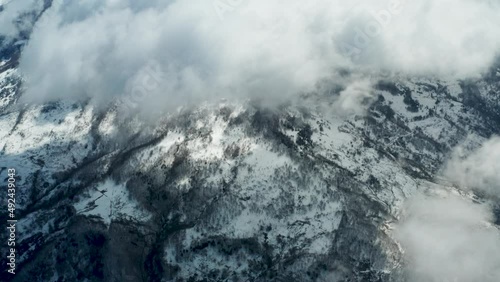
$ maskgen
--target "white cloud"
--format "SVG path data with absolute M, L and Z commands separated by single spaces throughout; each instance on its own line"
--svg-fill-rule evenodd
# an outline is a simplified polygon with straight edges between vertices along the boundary
M 444 197 L 417 197 L 410 202 L 406 208 L 404 217 L 398 224 L 395 233 L 397 239 L 404 251 L 406 263 L 406 273 L 410 282 L 457 282 L 480 281 L 489 282 L 500 281 L 500 231 L 489 224 L 493 218 L 487 206 L 472 203 L 462 198 L 452 195 L 448 195 Z
M 493 223 L 492 203 L 474 204 L 471 199 L 433 189 L 433 195 L 421 196 L 414 197 L 407 205 L 403 211 L 403 217 L 397 225 L 395 234 L 397 240 L 403 248 L 406 261 L 406 272 L 412 282 L 427 281 L 448 281 L 452 282 L 471 281 L 500 281 L 500 230 Z M 500 137 L 493 137 L 477 148 L 472 150 L 463 145 L 456 148 L 443 170 L 444 177 L 457 184 L 461 189 L 479 191 L 488 196 L 500 197 Z
M 464 189 L 475 189 L 484 193 L 490 196 L 495 196 L 500 197 L 500 137 L 493 137 L 476 150 L 470 151 L 465 148 L 461 147 L 456 148 L 451 159 L 447 164 L 444 173 L 447 178 L 457 184 Z
M 36 11 L 41 11 L 41 6 L 39 1 L 33 0 L 17 0 L 13 1 L 0 1 L 0 5 L 2 6 L 3 10 L 0 14 L 0 34 L 5 36 L 10 37 L 16 36 L 19 31 L 18 25 L 16 27 L 15 21 L 21 14 Z
M 160 108 L 219 97 L 263 97 L 284 100 L 294 94 L 314 89 L 316 82 L 333 75 L 336 68 L 356 69 L 384 68 L 396 71 L 403 70 L 412 74 L 457 75 L 463 76 L 476 75 L 490 65 L 500 47 L 499 6 L 478 0 L 457 0 L 415 1 L 391 0 L 361 1 L 356 4 L 338 0 L 321 0 L 310 2 L 295 0 L 219 0 L 229 5 L 224 10 L 216 9 L 213 1 L 150 0 L 140 1 L 120 0 L 67 1 L 52 8 L 42 20 L 22 54 L 20 68 L 28 78 L 25 101 L 41 101 L 66 97 L 91 97 L 105 100 L 128 91 L 133 80 L 150 61 L 158 62 L 167 78 L 147 96 Z
M 337 100 L 334 104 L 334 109 L 338 114 L 343 115 L 356 114 L 360 115 L 365 113 L 369 104 L 368 101 L 371 101 L 373 99 L 373 95 L 372 82 L 367 78 L 363 79 L 355 80 L 348 84 L 346 88 L 342 91 L 341 91 Z

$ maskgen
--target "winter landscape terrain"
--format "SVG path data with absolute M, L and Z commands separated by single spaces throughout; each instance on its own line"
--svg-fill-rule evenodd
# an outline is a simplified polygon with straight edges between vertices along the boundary
M 71 57 L 83 56 L 77 65 L 82 69 L 94 50 L 76 51 L 78 42 L 60 41 L 56 35 L 43 38 L 59 46 L 53 52 L 36 33 L 38 25 L 51 25 L 49 15 L 59 1 L 0 1 L 0 23 L 15 22 L 14 28 L 0 37 L 0 123 L 1 225 L 9 221 L 7 185 L 11 168 L 15 170 L 15 274 L 9 273 L 9 231 L 0 231 L 1 281 L 411 281 L 500 281 L 500 139 L 500 64 L 497 58 L 477 75 L 444 76 L 340 67 L 331 72 L 331 79 L 316 80 L 313 89 L 277 99 L 241 94 L 237 100 L 216 95 L 204 100 L 194 94 L 189 104 L 165 108 L 155 107 L 180 98 L 155 100 L 159 92 L 166 91 L 164 71 L 149 73 L 149 94 L 124 98 L 115 95 L 100 101 L 98 96 L 64 97 L 65 92 L 108 91 L 112 88 L 84 87 L 99 78 L 63 67 Z M 75 10 L 87 8 L 68 4 L 60 36 L 71 38 L 74 26 L 83 42 L 92 41 Z M 37 77 L 38 84 L 31 84 L 25 73 L 34 74 L 34 61 L 45 71 L 61 76 L 55 87 L 43 73 Z M 120 74 L 105 61 L 98 77 L 120 81 Z M 199 61 L 183 43 L 167 52 L 191 54 L 177 63 Z M 224 12 L 224 23 L 232 24 L 227 6 L 214 4 L 216 17 Z M 198 78 L 186 75 L 191 88 L 175 87 L 168 90 L 191 93 Z M 52 93 L 48 99 L 30 99 L 36 91 Z M 126 63 L 111 61 L 126 73 Z M 276 86 L 276 91 L 289 91 L 287 87 Z M 76 74 L 78 82 L 66 84 Z M 222 80 L 235 78 L 225 72 Z M 127 48 L 114 50 L 127 55 Z M 253 91 L 261 86 L 247 85 Z M 137 101 L 148 100 L 145 107 Z M 155 115 L 143 114 L 154 109 Z M 53 59 L 54 52 L 63 59 Z M 283 25 L 294 27 L 293 21 Z

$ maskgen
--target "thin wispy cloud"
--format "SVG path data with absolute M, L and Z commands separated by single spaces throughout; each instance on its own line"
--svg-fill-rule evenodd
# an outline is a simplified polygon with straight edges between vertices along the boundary
M 22 22 L 18 20 L 24 15 L 32 13 L 40 13 L 43 7 L 43 3 L 41 1 L 31 0 L 0 0 L 0 6 L 3 11 L 0 11 L 0 35 L 6 37 L 7 40 L 12 40 L 23 29 Z

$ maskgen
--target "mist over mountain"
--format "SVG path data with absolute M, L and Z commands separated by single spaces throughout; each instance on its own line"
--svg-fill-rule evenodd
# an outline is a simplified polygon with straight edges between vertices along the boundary
M 0 219 L 15 232 L 0 232 L 1 281 L 410 281 L 500 281 L 500 28 L 500 2 L 483 0 L 437 0 L 421 1 L 385 0 L 348 2 L 335 0 L 300 1 L 270 0 L 151 0 L 139 1 L 117 0 L 0 0 L 0 172 L 5 199 L 15 198 L 15 205 L 1 204 Z
M 361 73 L 381 70 L 423 76 L 456 77 L 460 78 L 475 77 L 488 70 L 498 52 L 500 45 L 500 31 L 496 28 L 500 22 L 497 16 L 500 8 L 495 2 L 466 0 L 454 1 L 428 1 L 416 3 L 408 1 L 367 1 L 355 3 L 340 1 L 323 0 L 308 4 L 298 1 L 234 1 L 227 3 L 220 1 L 141 1 L 141 5 L 132 1 L 57 1 L 38 20 L 20 58 L 20 69 L 27 77 L 27 88 L 23 98 L 27 101 L 50 101 L 60 98 L 93 98 L 99 101 L 133 92 L 133 85 L 142 71 L 152 62 L 158 64 L 162 76 L 156 89 L 148 92 L 148 99 L 156 102 L 143 105 L 148 108 L 160 104 L 170 110 L 189 102 L 208 101 L 219 98 L 265 97 L 283 101 L 294 95 L 313 90 L 319 81 L 331 79 L 339 68 Z M 20 7 L 8 5 L 3 14 L 15 14 Z

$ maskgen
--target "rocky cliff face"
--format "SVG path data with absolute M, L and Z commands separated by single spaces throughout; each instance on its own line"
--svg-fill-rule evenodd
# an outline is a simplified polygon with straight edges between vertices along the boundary
M 124 117 L 112 109 L 96 109 L 91 103 L 61 101 L 40 105 L 23 105 L 17 102 L 22 93 L 22 78 L 16 67 L 21 45 L 7 45 L 1 50 L 0 77 L 0 173 L 5 184 L 8 167 L 17 170 L 17 275 L 1 273 L 2 281 L 154 281 L 404 281 L 404 259 L 400 248 L 390 232 L 398 218 L 403 202 L 417 191 L 436 186 L 453 189 L 450 184 L 439 178 L 439 172 L 452 149 L 459 143 L 473 149 L 494 134 L 500 134 L 500 71 L 495 68 L 481 79 L 467 81 L 443 81 L 425 78 L 389 77 L 377 79 L 374 99 L 362 115 L 341 115 L 330 109 L 342 88 L 334 87 L 328 91 L 306 95 L 291 103 L 270 107 L 254 102 L 215 102 L 167 114 L 151 123 L 135 117 Z M 1 244 L 3 266 L 8 246 Z M 3 208 L 0 213 L 2 223 L 8 219 Z M 0 241 L 6 243 L 7 233 L 1 232 Z

